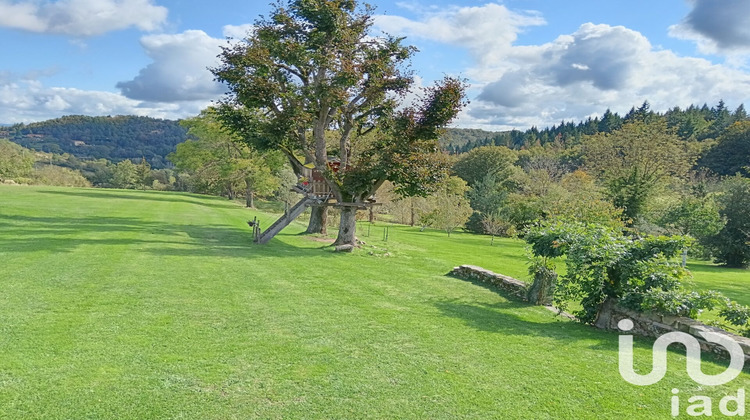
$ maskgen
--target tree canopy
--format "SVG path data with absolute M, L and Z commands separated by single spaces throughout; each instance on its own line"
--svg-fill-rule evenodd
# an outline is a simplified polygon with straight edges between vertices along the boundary
M 191 183 L 198 192 L 228 195 L 231 199 L 240 191 L 244 191 L 247 207 L 254 207 L 254 195 L 268 195 L 279 186 L 278 174 L 282 166 L 282 159 L 278 152 L 268 152 L 262 153 L 245 144 L 237 142 L 235 137 L 222 126 L 213 108 L 208 108 L 196 117 L 184 120 L 180 123 L 187 128 L 191 139 L 177 146 L 177 151 L 169 155 L 169 159 L 181 170 L 188 172 L 192 177 Z
M 463 105 L 464 82 L 448 77 L 434 87 L 425 90 L 421 102 L 413 106 L 401 102 L 414 82 L 407 65 L 416 48 L 403 45 L 401 38 L 372 35 L 372 8 L 352 0 L 291 0 L 275 4 L 269 17 L 258 19 L 247 38 L 224 47 L 220 57 L 222 64 L 212 70 L 218 80 L 227 84 L 229 92 L 219 107 L 221 120 L 245 141 L 261 149 L 280 149 L 296 164 L 311 163 L 325 177 L 337 202 L 361 204 L 387 180 L 392 181 L 401 194 L 424 194 L 444 177 L 447 166 L 436 156 L 438 131 L 452 120 Z M 355 243 L 353 207 L 343 207 L 337 244 Z M 336 161 L 337 171 L 328 163 Z
M 670 177 L 684 177 L 696 162 L 697 150 L 691 148 L 689 144 L 681 140 L 675 135 L 668 132 L 665 120 L 658 119 L 647 123 L 639 120 L 627 123 L 620 129 L 608 134 L 602 133 L 587 137 L 582 145 L 586 168 L 603 180 L 615 205 L 624 209 L 624 214 L 631 219 L 638 217 L 644 210 L 645 202 L 661 182 Z

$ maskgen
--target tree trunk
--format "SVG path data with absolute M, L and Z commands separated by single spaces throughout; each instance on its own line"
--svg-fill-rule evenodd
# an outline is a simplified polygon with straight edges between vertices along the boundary
M 308 226 L 306 233 L 311 234 L 327 234 L 327 222 L 328 208 L 324 206 L 312 206 L 310 218 Z
M 682 268 L 686 268 L 687 263 L 688 249 L 686 248 L 684 248 L 682 252 Z
M 246 189 L 246 207 L 251 208 L 255 208 L 254 203 L 254 193 L 252 190 L 248 189 L 247 191 Z
M 341 207 L 340 222 L 338 236 L 333 245 L 351 245 L 356 246 L 356 213 L 357 211 L 355 207 Z

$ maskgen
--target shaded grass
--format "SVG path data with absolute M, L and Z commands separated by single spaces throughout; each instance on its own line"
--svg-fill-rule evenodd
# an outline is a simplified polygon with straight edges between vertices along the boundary
M 169 193 L 0 186 L 0 334 L 0 418 L 520 418 L 537 419 L 667 418 L 672 387 L 687 395 L 726 395 L 749 382 L 746 374 L 724 387 L 700 390 L 684 373 L 684 357 L 670 353 L 670 370 L 665 380 L 651 387 L 634 387 L 620 379 L 617 369 L 617 335 L 558 319 L 550 311 L 508 300 L 493 290 L 443 275 L 456 265 L 470 263 L 523 279 L 526 271 L 522 242 L 506 240 L 491 248 L 487 237 L 453 234 L 390 226 L 388 243 L 377 234 L 382 225 L 359 231 L 367 246 L 351 255 L 337 255 L 325 244 L 301 235 L 302 224 L 292 224 L 266 246 L 253 245 L 245 221 L 256 215 L 268 227 L 274 215 L 249 211 L 221 199 Z M 643 371 L 650 363 L 650 341 L 638 340 L 635 357 Z M 720 362 L 706 363 L 706 372 L 722 370 Z

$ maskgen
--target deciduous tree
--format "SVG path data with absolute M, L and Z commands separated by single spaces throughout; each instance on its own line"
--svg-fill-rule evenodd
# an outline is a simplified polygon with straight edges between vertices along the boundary
M 716 261 L 731 267 L 747 267 L 750 263 L 750 180 L 736 176 L 725 181 L 723 187 L 725 192 L 719 197 L 720 213 L 726 220 L 724 227 L 714 236 L 710 240 Z
M 254 207 L 255 194 L 268 195 L 279 186 L 279 180 L 276 174 L 281 166 L 281 156 L 270 151 L 262 153 L 238 141 L 234 135 L 223 127 L 217 117 L 214 109 L 209 108 L 196 117 L 184 120 L 180 123 L 188 129 L 188 134 L 193 138 L 177 146 L 177 150 L 168 157 L 178 168 L 194 175 L 193 181 L 201 193 L 225 194 L 232 199 L 238 191 L 244 191 L 246 206 Z
M 689 144 L 667 130 L 666 122 L 660 118 L 645 122 L 635 117 L 620 129 L 609 134 L 601 133 L 586 138 L 583 145 L 583 154 L 587 169 L 603 181 L 614 204 L 624 210 L 624 215 L 632 220 L 642 214 L 648 201 L 660 183 L 671 177 L 684 177 L 694 164 L 697 157 L 696 152 Z
M 230 91 L 220 107 L 222 118 L 242 139 L 262 149 L 280 149 L 297 166 L 310 162 L 323 175 L 338 202 L 353 205 L 342 207 L 337 245 L 355 243 L 355 211 L 387 180 L 392 181 L 401 195 L 416 195 L 428 193 L 444 177 L 446 162 L 436 155 L 438 131 L 453 119 L 463 104 L 464 82 L 449 77 L 426 91 L 416 106 L 399 108 L 400 101 L 412 85 L 413 80 L 407 66 L 415 48 L 402 45 L 402 39 L 388 36 L 378 38 L 372 34 L 372 9 L 353 0 L 291 0 L 275 5 L 269 17 L 259 19 L 245 39 L 225 47 L 220 57 L 222 65 L 212 70 L 218 80 L 226 83 Z M 339 163 L 337 172 L 328 165 L 332 157 Z M 337 137 L 334 145 L 326 141 L 326 135 Z
M 437 192 L 428 199 L 432 208 L 428 213 L 423 214 L 421 218 L 423 223 L 432 227 L 446 231 L 449 237 L 452 231 L 465 224 L 472 212 L 471 208 L 465 194 L 468 189 L 466 182 L 457 177 L 450 177 L 443 182 Z
M 21 146 L 4 139 L 0 139 L 0 180 L 16 180 L 20 178 L 24 178 L 30 176 L 34 161 L 34 157 L 30 150 L 26 149 Z

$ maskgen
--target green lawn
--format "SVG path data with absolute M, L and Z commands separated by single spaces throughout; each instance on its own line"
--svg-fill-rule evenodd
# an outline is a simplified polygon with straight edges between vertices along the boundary
M 452 235 L 406 227 L 390 227 L 388 243 L 383 242 L 383 226 L 361 227 L 359 234 L 368 244 L 350 256 L 335 254 L 322 242 L 300 235 L 303 225 L 292 225 L 264 247 L 252 244 L 246 221 L 257 215 L 267 227 L 274 216 L 247 210 L 221 199 L 174 193 L 0 186 L 0 418 L 76 419 L 81 418 L 188 418 L 192 419 L 299 418 L 423 418 L 576 419 L 669 418 L 671 389 L 679 388 L 684 412 L 690 395 L 711 395 L 716 417 L 719 397 L 750 387 L 750 375 L 745 373 L 725 386 L 703 389 L 688 378 L 679 350 L 670 354 L 670 370 L 662 382 L 648 387 L 631 386 L 618 376 L 617 335 L 559 319 L 545 309 L 512 301 L 484 286 L 444 276 L 455 265 L 469 263 L 524 279 L 526 268 L 522 242 L 502 239 L 490 248 L 489 238 L 464 234 Z M 642 372 L 651 365 L 650 341 L 637 339 L 636 358 Z M 740 273 L 727 276 L 721 287 L 747 293 L 730 279 Z M 701 264 L 706 279 L 725 272 Z M 706 373 L 723 370 L 721 363 L 703 363 Z
M 692 273 L 694 278 L 693 282 L 698 289 L 711 289 L 719 291 L 734 300 L 745 305 L 750 305 L 750 270 L 744 269 L 733 269 L 717 266 L 705 261 L 692 261 L 688 263 L 688 268 Z

